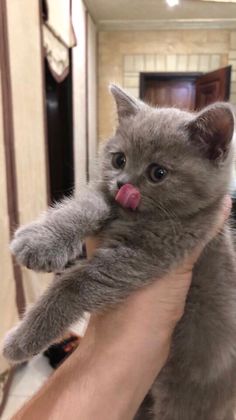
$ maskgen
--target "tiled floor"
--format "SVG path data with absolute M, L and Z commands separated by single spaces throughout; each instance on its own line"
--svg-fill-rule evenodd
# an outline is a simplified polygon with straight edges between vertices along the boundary
M 36 392 L 50 375 L 53 370 L 49 365 L 48 361 L 45 357 L 40 355 L 31 360 L 29 363 L 23 366 L 19 367 L 17 371 L 14 376 L 6 406 L 2 416 L 0 420 L 10 420 L 14 413 Z
M 35 357 L 27 364 L 18 368 L 18 369 L 14 376 L 11 386 L 6 406 L 2 415 L 1 420 L 10 420 L 14 413 L 41 387 L 45 380 L 49 377 L 53 370 L 49 365 L 48 359 L 41 355 Z M 85 313 L 83 318 L 75 325 L 70 329 L 81 337 L 84 335 L 89 319 L 89 314 Z

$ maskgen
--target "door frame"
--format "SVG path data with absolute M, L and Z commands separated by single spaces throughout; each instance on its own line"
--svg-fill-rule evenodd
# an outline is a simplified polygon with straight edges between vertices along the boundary
M 225 71 L 226 75 L 225 92 L 225 96 L 223 100 L 224 101 L 229 101 L 230 99 L 231 80 L 232 74 L 232 65 L 227 65 L 227 66 L 214 70 L 211 71 L 206 73 L 203 73 L 202 76 L 206 76 L 207 77 L 208 75 L 212 75 L 212 73 L 220 71 Z
M 139 91 L 139 95 L 140 99 L 143 99 L 145 94 L 146 82 L 151 79 L 151 80 L 160 81 L 184 81 L 195 82 L 200 76 L 204 74 L 205 73 L 199 72 L 141 72 L 140 75 Z

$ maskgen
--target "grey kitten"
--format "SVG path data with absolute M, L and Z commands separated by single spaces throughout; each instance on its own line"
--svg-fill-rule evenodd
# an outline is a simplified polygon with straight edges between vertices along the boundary
M 234 126 L 234 119 L 229 105 L 220 103 L 209 107 L 197 114 L 171 109 L 153 108 L 131 97 L 118 87 L 112 85 L 111 90 L 117 105 L 119 124 L 115 135 L 103 147 L 97 182 L 75 197 L 64 201 L 48 211 L 40 220 L 18 230 L 10 247 L 20 263 L 33 269 L 46 271 L 62 269 L 69 260 L 76 258 L 82 240 L 88 235 L 99 234 L 102 238 L 102 245 L 88 262 L 78 263 L 66 270 L 57 278 L 34 306 L 27 312 L 18 327 L 5 340 L 4 355 L 12 361 L 23 361 L 43 350 L 86 312 L 101 311 L 123 300 L 135 290 L 151 282 L 151 279 L 161 277 L 178 264 L 188 252 L 205 239 L 214 222 L 229 185 L 232 166 L 232 138 Z M 236 276 L 235 255 L 230 231 L 226 222 L 224 229 L 205 249 L 194 269 L 192 285 L 188 297 L 185 313 L 175 330 L 169 360 L 153 385 L 148 410 L 143 403 L 136 419 L 175 420 L 232 420 L 236 391 Z

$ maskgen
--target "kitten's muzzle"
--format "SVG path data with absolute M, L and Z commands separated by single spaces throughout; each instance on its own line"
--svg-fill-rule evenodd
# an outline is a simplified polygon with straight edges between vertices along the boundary
M 124 184 L 125 186 L 126 182 L 122 181 L 117 181 L 117 186 L 119 190 Z

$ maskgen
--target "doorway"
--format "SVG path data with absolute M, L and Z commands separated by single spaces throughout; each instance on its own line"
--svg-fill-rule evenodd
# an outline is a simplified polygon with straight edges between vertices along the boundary
M 73 144 L 72 100 L 72 82 L 71 59 L 71 54 L 70 56 L 70 62 L 69 73 L 64 81 L 60 83 L 57 82 L 52 75 L 46 59 L 45 60 L 45 76 L 46 98 L 47 135 L 48 147 L 49 172 L 50 186 L 50 198 L 51 202 L 57 201 L 67 195 L 70 195 L 73 190 L 74 184 L 74 167 Z
M 198 110 L 216 101 L 228 101 L 230 93 L 231 65 L 205 74 L 199 73 L 140 73 L 140 98 L 153 105 L 164 106 L 175 106 L 182 109 L 191 110 Z

